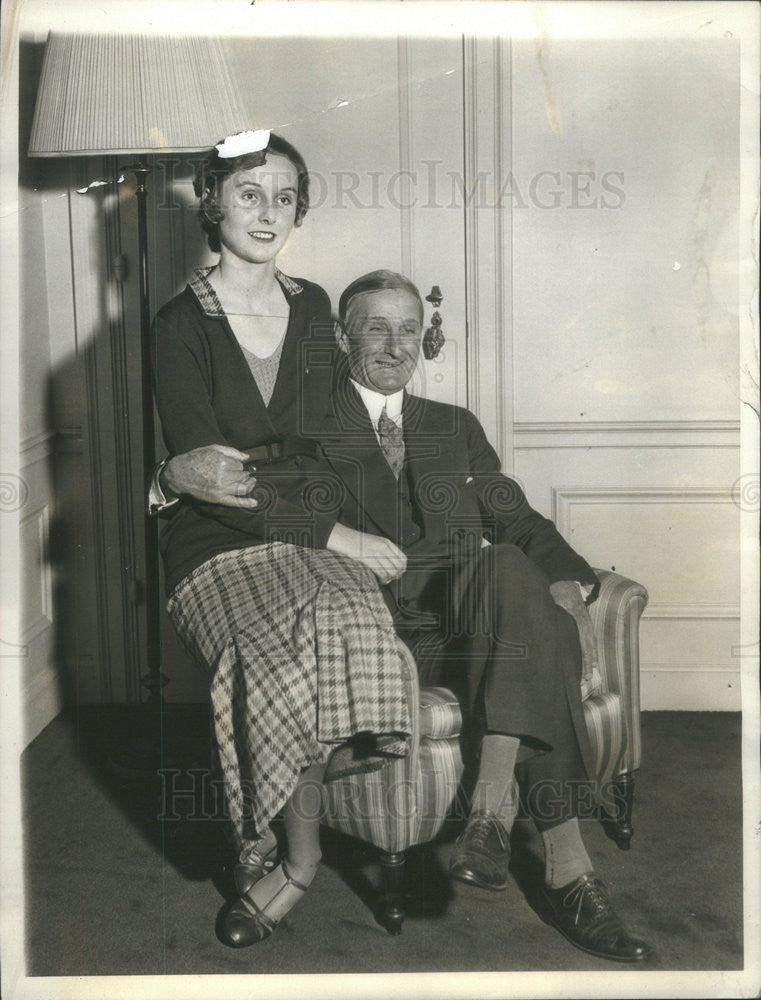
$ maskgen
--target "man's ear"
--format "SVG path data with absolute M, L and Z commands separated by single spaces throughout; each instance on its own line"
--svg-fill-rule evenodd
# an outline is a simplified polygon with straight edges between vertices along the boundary
M 334 331 L 336 342 L 339 348 L 343 353 L 348 354 L 349 352 L 348 340 L 345 328 L 339 319 L 335 319 L 334 324 Z

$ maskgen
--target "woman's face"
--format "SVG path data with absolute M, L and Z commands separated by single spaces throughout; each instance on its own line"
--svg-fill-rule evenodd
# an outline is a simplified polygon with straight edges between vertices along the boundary
M 285 243 L 295 223 L 298 188 L 298 172 L 296 166 L 286 157 L 269 153 L 266 162 L 260 166 L 238 171 L 223 179 L 216 198 L 223 217 L 219 224 L 219 235 L 223 255 L 231 254 L 245 262 L 264 263 L 273 260 Z

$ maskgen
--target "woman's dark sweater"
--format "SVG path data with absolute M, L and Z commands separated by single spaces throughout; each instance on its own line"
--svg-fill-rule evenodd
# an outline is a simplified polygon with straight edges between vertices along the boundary
M 277 378 L 269 406 L 265 405 L 252 374 L 214 290 L 207 279 L 209 268 L 197 271 L 187 287 L 157 312 L 153 327 L 156 399 L 166 446 L 170 456 L 211 444 L 229 445 L 243 451 L 288 437 L 316 438 L 328 402 L 336 352 L 329 298 L 317 284 L 276 273 L 290 310 Z M 169 594 L 185 575 L 219 552 L 280 540 L 313 547 L 324 547 L 336 521 L 309 508 L 302 500 L 303 487 L 320 479 L 320 458 L 297 456 L 262 468 L 257 480 L 258 509 L 249 511 L 201 502 L 187 497 L 170 509 L 160 537 Z

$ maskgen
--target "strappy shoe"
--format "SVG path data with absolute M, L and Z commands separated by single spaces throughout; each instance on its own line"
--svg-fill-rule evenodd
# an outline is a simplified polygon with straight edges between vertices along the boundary
M 309 888 L 293 879 L 288 872 L 285 861 L 280 864 L 286 881 L 274 894 L 265 906 L 261 908 L 246 894 L 242 894 L 240 898 L 231 904 L 223 916 L 221 930 L 225 942 L 232 947 L 240 948 L 261 942 L 271 934 L 278 922 L 267 914 L 270 908 L 284 890 L 291 886 L 303 895 Z
M 250 851 L 245 861 L 238 862 L 233 869 L 233 878 L 236 890 L 241 897 L 246 893 L 263 877 L 276 868 L 278 847 L 277 842 L 266 853 L 256 848 Z

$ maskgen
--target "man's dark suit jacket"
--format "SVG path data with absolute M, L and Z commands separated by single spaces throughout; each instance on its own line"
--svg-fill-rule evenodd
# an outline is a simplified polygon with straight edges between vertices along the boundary
M 466 409 L 405 394 L 402 413 L 406 464 L 397 482 L 382 452 L 361 397 L 345 374 L 336 381 L 319 435 L 327 469 L 321 490 L 312 485 L 313 497 L 323 502 L 320 511 L 351 527 L 390 538 L 406 553 L 408 564 L 402 577 L 383 589 L 398 630 L 413 651 L 423 681 L 454 688 L 476 732 L 479 726 L 479 695 L 490 655 L 475 635 L 476 622 L 457 618 L 472 601 L 471 583 L 476 578 L 479 595 L 489 591 L 488 601 L 506 602 L 515 609 L 536 599 L 537 575 L 548 583 L 567 579 L 592 586 L 591 600 L 600 586 L 592 569 L 564 540 L 552 522 L 531 508 L 519 484 L 500 472 L 500 461 L 475 416 Z M 529 717 L 541 702 L 553 706 L 545 712 L 544 741 L 555 747 L 563 742 L 557 734 L 566 733 L 557 774 L 584 777 L 574 762 L 569 770 L 564 761 L 576 761 L 577 750 L 569 744 L 570 732 L 562 720 L 568 708 L 587 774 L 592 774 L 593 761 L 585 727 L 580 696 L 580 656 L 575 625 L 565 616 L 562 645 L 546 645 L 547 636 L 557 634 L 557 619 L 540 615 L 542 642 L 535 643 L 554 657 L 562 675 L 566 701 L 552 699 L 556 683 L 548 662 L 531 660 L 534 688 L 523 691 Z M 505 577 L 503 583 L 478 576 L 486 564 L 476 556 L 484 537 L 497 546 L 517 546 L 540 573 Z M 522 697 L 509 683 L 500 695 L 490 694 L 489 704 L 516 705 Z M 548 759 L 529 764 L 536 769 L 555 767 Z M 548 596 L 541 604 L 559 611 Z M 506 678 L 504 662 L 497 673 Z M 515 731 L 537 733 L 532 727 Z M 490 648 L 499 656 L 500 646 Z
M 319 509 L 352 528 L 388 537 L 403 549 L 408 558 L 408 570 L 392 589 L 402 609 L 416 606 L 436 569 L 469 544 L 479 548 L 483 536 L 492 542 L 517 546 L 546 575 L 548 582 L 572 580 L 593 586 L 592 599 L 599 585 L 593 570 L 564 540 L 552 522 L 531 508 L 518 482 L 500 473 L 500 461 L 475 416 L 464 408 L 427 400 L 405 393 L 403 415 L 406 466 L 397 482 L 381 450 L 362 399 L 345 376 L 334 389 L 319 438 L 331 473 L 324 480 L 324 505 Z

